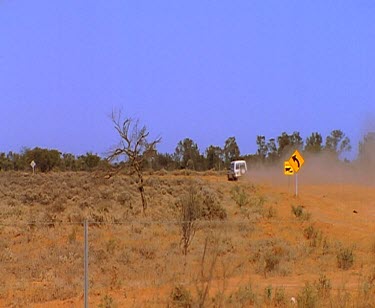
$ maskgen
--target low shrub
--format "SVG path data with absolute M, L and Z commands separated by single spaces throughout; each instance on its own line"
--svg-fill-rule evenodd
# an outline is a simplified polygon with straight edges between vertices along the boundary
M 142 247 L 138 249 L 139 254 L 145 259 L 148 260 L 154 260 L 156 257 L 156 249 L 153 247 Z
M 272 206 L 270 206 L 265 210 L 264 215 L 267 219 L 268 217 L 268 219 L 277 217 L 277 210 Z
M 238 186 L 236 186 L 231 190 L 231 194 L 232 198 L 236 203 L 239 207 L 243 207 L 249 204 L 249 198 L 247 194 L 243 188 Z
M 219 219 L 219 220 L 223 220 L 227 218 L 227 214 L 226 209 L 222 206 L 220 198 L 218 196 L 216 191 L 207 187 L 203 187 L 205 188 L 202 188 L 199 194 L 200 195 L 202 208 L 201 209 L 201 214 L 204 219 L 212 220 Z
M 287 305 L 287 301 L 286 297 L 285 290 L 284 288 L 277 288 L 276 287 L 275 292 L 273 299 L 273 303 L 274 307 L 286 307 Z
M 287 264 L 294 256 L 294 252 L 288 243 L 282 240 L 275 238 L 277 239 L 271 239 L 259 240 L 252 244 L 250 248 L 252 252 L 253 252 L 251 256 L 250 261 L 256 263 L 256 272 L 261 273 L 267 276 L 268 273 L 277 272 L 283 275 L 287 275 L 289 271 Z
M 295 207 L 296 206 L 292 205 L 292 213 L 297 217 L 301 217 L 303 213 L 303 207 L 299 205 Z
M 113 308 L 117 307 L 113 299 L 110 295 L 105 295 L 101 300 L 98 306 L 100 308 Z
M 170 294 L 170 303 L 167 307 L 174 307 L 189 308 L 193 306 L 193 299 L 191 294 L 189 290 L 188 290 L 182 285 L 176 285 L 172 290 Z
M 320 275 L 319 280 L 314 283 L 315 287 L 316 288 L 320 298 L 327 298 L 331 295 L 330 294 L 332 287 L 330 279 L 329 279 L 323 274 L 324 275 Z
M 272 299 L 272 296 L 273 290 L 271 285 L 267 286 L 264 290 L 264 300 L 268 305 L 271 301 Z
M 256 304 L 256 295 L 253 290 L 251 285 L 248 285 L 244 287 L 241 287 L 235 292 L 229 296 L 228 301 L 228 306 L 237 305 L 239 304 L 239 307 L 249 307 Z
M 321 244 L 323 239 L 322 232 L 316 229 L 313 225 L 309 225 L 309 226 L 305 228 L 303 232 L 306 239 L 310 241 L 310 246 L 313 247 L 319 247 Z
M 296 217 L 304 221 L 308 221 L 311 217 L 311 213 L 306 211 L 305 211 L 304 207 L 300 205 L 296 206 L 293 206 L 292 204 L 292 212 L 294 215 Z
M 372 242 L 370 250 L 373 255 L 373 256 L 375 260 L 375 237 L 372 241 Z
M 313 285 L 308 282 L 307 282 L 304 287 L 298 295 L 297 298 L 298 307 L 311 308 L 318 307 L 318 298 L 317 291 Z
M 354 259 L 353 248 L 343 247 L 341 247 L 338 252 L 337 255 L 337 263 L 339 268 L 345 270 L 347 270 L 352 267 L 354 263 Z

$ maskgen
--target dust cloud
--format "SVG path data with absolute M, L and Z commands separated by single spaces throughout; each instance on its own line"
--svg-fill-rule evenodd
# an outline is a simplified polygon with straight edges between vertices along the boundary
M 300 183 L 313 184 L 353 184 L 375 186 L 375 143 L 370 146 L 366 147 L 366 152 L 361 159 L 357 159 L 353 161 L 342 161 L 331 155 L 327 154 L 308 154 L 304 153 L 303 156 L 305 161 L 298 173 L 298 179 Z M 254 182 L 274 184 L 280 184 L 290 181 L 294 181 L 293 176 L 288 176 L 284 175 L 284 160 L 276 165 L 270 166 L 264 166 L 248 164 L 248 168 L 247 179 Z

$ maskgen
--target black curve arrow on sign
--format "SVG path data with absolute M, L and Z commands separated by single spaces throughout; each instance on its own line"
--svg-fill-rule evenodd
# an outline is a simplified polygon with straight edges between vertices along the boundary
M 299 169 L 300 167 L 300 163 L 295 154 L 294 156 L 293 154 L 292 158 L 294 162 L 297 162 L 298 166 Z
M 291 170 L 290 166 L 289 168 L 288 166 L 285 170 L 288 172 Z

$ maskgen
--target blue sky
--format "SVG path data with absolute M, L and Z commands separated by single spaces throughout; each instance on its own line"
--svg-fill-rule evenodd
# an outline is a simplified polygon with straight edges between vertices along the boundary
M 366 131 L 375 129 L 375 7 L 373 0 L 333 1 L 281 1 L 277 0 L 199 1 L 128 0 L 99 1 L 1 0 L 0 5 L 0 152 L 20 151 L 22 147 L 48 147 L 79 155 L 91 151 L 101 155 L 110 149 L 118 140 L 109 116 L 113 109 L 122 109 L 124 114 L 138 119 L 148 127 L 152 137 L 162 136 L 159 151 L 172 153 L 179 141 L 187 137 L 193 139 L 202 151 L 210 145 L 222 146 L 228 137 L 235 136 L 242 154 L 256 153 L 256 135 L 265 135 L 267 139 L 279 136 L 283 132 L 299 131 L 304 139 L 314 132 L 320 132 L 324 138 L 334 129 L 341 129 L 350 139 L 355 153 L 359 140 Z

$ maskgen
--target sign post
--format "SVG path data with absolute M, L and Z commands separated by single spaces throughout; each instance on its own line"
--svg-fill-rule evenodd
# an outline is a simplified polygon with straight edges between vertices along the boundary
M 35 174 L 35 168 L 36 164 L 34 160 L 32 160 L 30 164 L 30 166 L 31 166 L 33 170 L 33 174 Z
M 292 176 L 294 175 L 294 171 L 293 169 L 289 163 L 289 161 L 284 161 L 284 175 L 288 176 Z M 290 177 L 288 177 L 288 193 L 290 189 Z
M 304 160 L 302 156 L 297 149 L 295 151 L 292 155 L 288 161 L 289 164 L 293 170 L 296 174 L 295 181 L 295 196 L 298 196 L 298 176 L 297 174 L 300 169 L 304 163 Z
M 89 251 L 88 242 L 88 222 L 86 218 L 84 221 L 84 308 L 88 308 L 88 290 L 89 286 L 88 271 L 88 249 Z
M 295 181 L 295 196 L 298 196 L 298 175 L 296 172 Z

